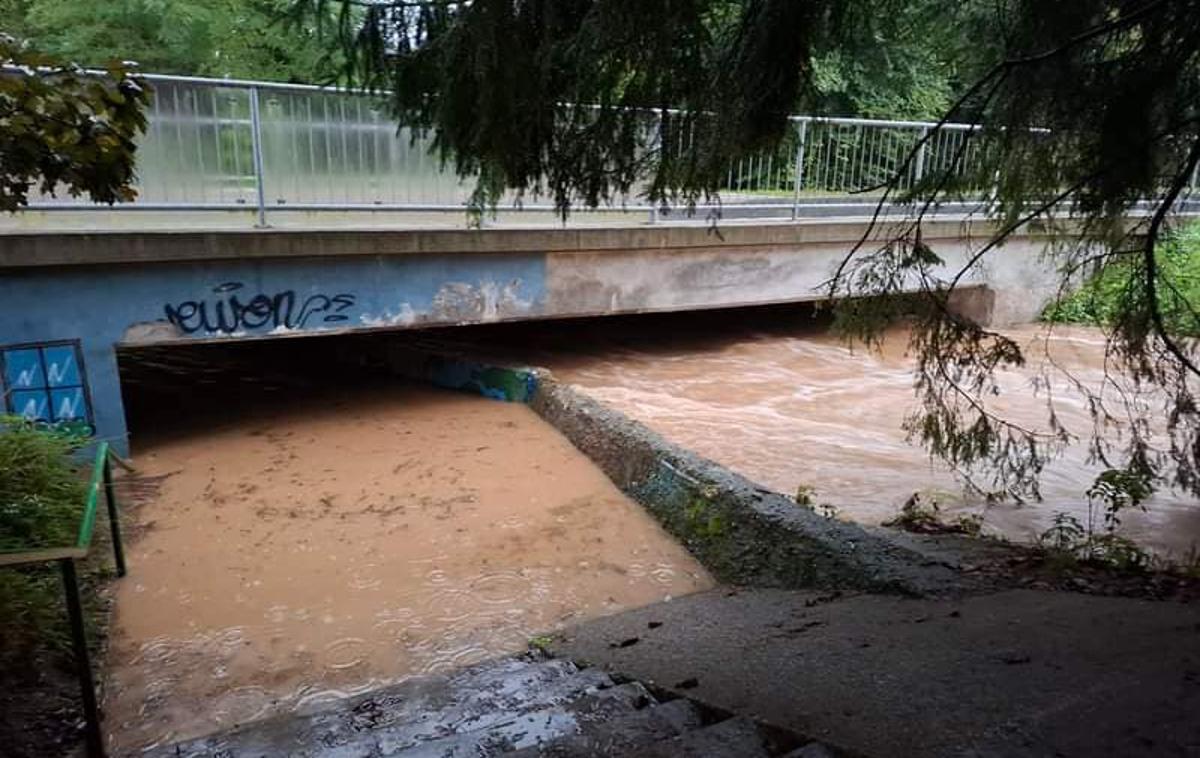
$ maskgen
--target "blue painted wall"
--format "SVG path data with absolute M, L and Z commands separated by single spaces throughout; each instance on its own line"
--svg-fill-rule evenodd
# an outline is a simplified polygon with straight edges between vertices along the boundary
M 97 434 L 127 454 L 127 437 L 114 348 L 120 341 L 146 342 L 170 339 L 255 338 L 273 334 L 473 322 L 539 316 L 546 301 L 545 255 L 529 253 L 336 258 L 13 270 L 0 274 L 0 346 L 77 339 L 81 343 Z

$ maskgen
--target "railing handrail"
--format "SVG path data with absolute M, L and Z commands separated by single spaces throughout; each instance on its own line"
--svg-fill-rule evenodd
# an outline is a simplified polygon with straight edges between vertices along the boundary
M 147 73 L 135 76 L 151 82 L 156 81 L 240 89 L 266 89 L 286 91 L 319 92 L 369 97 L 382 97 L 391 94 L 389 90 L 372 90 L 331 85 L 317 85 L 242 79 Z M 941 123 L 925 121 L 873 119 L 869 118 L 794 114 L 788 118 L 793 122 L 826 123 L 837 125 L 853 125 L 902 128 L 931 128 L 940 126 L 949 130 L 977 130 L 983 127 L 977 124 L 954 122 Z M 657 113 L 662 109 L 646 108 L 651 112 Z M 679 109 L 666 109 L 672 113 L 679 113 Z M 587 104 L 587 108 L 597 107 Z
M 371 97 L 381 97 L 391 94 L 390 90 L 374 90 L 336 85 L 323 85 L 262 80 L 190 75 L 134 72 L 133 78 L 149 81 L 197 85 L 236 89 L 263 89 L 302 92 L 316 92 Z M 793 122 L 826 123 L 836 125 L 874 126 L 884 128 L 930 128 L 939 127 L 951 130 L 977 130 L 983 127 L 978 124 L 959 122 L 940 122 L 912 120 L 878 119 L 858 117 L 795 114 L 788 117 Z M 100 69 L 83 69 L 84 73 L 100 76 L 108 73 Z M 27 72 L 22 67 L 4 66 L 5 70 Z M 646 108 L 647 111 L 656 113 L 665 109 Z M 681 113 L 679 109 L 666 109 L 669 113 Z M 583 107 L 593 108 L 598 106 L 588 105 Z
M 85 511 L 80 524 L 76 547 L 85 550 L 89 550 L 94 527 L 100 487 L 103 481 L 103 472 L 106 465 L 109 451 L 109 444 L 105 440 L 98 443 L 85 500 Z
M 429 148 L 435 138 L 425 129 L 402 129 L 381 110 L 387 90 L 229 78 L 134 72 L 133 76 L 158 90 L 148 113 L 149 124 L 137 169 L 138 200 L 120 207 L 135 210 L 253 210 L 261 228 L 274 210 L 387 210 L 425 212 L 459 211 L 470 207 L 470 187 Z M 981 168 L 987 164 L 990 141 L 979 138 L 988 127 L 972 123 L 801 114 L 789 116 L 790 138 L 777 146 L 732 160 L 720 191 L 739 198 L 734 203 L 704 202 L 687 208 L 698 210 L 734 205 L 746 213 L 781 211 L 795 219 L 810 205 L 804 197 L 850 198 L 869 205 L 870 191 L 887 183 L 903 192 L 915 187 L 932 172 L 951 172 L 963 178 L 965 191 L 987 198 L 992 181 Z M 599 211 L 648 212 L 649 224 L 658 222 L 663 204 L 648 202 L 636 189 Z M 27 206 L 32 209 L 110 209 L 75 197 L 58 199 L 38 195 Z M 513 203 L 514 210 L 554 210 L 541 195 Z M 679 113 L 670 109 L 645 109 L 649 115 Z M 34 74 L 31 69 L 9 66 L 6 70 Z M 72 67 L 71 72 L 103 74 Z M 791 196 L 791 203 L 770 201 Z

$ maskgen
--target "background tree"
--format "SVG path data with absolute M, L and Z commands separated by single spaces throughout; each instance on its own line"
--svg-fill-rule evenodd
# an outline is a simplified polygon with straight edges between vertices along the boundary
M 0 209 L 11 211 L 27 204 L 30 192 L 86 194 L 96 202 L 111 203 L 132 199 L 136 140 L 146 127 L 144 112 L 148 94 L 144 86 L 132 78 L 128 69 L 118 64 L 111 65 L 106 76 L 87 75 L 74 66 L 63 66 L 53 58 L 33 50 L 10 37 L 0 38 L 0 58 L 4 65 L 21 69 L 25 72 L 0 74 Z
M 943 115 L 953 102 L 999 55 L 999 38 L 993 31 L 995 4 L 989 0 L 967 0 L 957 3 L 940 0 L 913 0 L 909 2 L 877 3 L 851 3 L 843 12 L 848 14 L 835 35 L 822 36 L 813 42 L 811 87 L 797 107 L 797 111 L 814 114 L 889 119 L 935 120 Z
M 318 83 L 331 79 L 338 69 L 338 62 L 327 55 L 328 47 L 318 40 L 315 25 L 292 24 L 285 21 L 288 0 L 105 0 L 101 2 L 62 2 L 58 0 L 0 0 L 0 27 L 12 35 L 29 39 L 49 54 L 93 66 L 111 60 L 136 60 L 143 71 L 295 82 Z
M 1124 378 L 1115 390 L 1081 386 L 1094 410 L 1093 452 L 1131 482 L 1165 481 L 1200 494 L 1200 441 L 1194 385 L 1200 376 L 1193 344 L 1169 327 L 1164 311 L 1197 313 L 1160 259 L 1172 212 L 1200 164 L 1200 0 L 980 0 L 968 3 L 857 0 L 299 0 L 297 13 L 317 18 L 340 12 L 338 29 L 348 77 L 391 92 L 393 114 L 404 124 L 434 130 L 436 150 L 464 177 L 477 177 L 476 205 L 494 204 L 505 190 L 549 195 L 564 215 L 575 205 L 595 206 L 638 191 L 653 202 L 690 203 L 716 194 L 731 162 L 777 144 L 788 132 L 787 115 L 807 103 L 884 115 L 896 92 L 907 92 L 908 113 L 982 121 L 952 161 L 905 192 L 898 188 L 933 129 L 882 187 L 881 213 L 900 200 L 908 215 L 874 224 L 831 277 L 827 292 L 838 301 L 839 322 L 850 334 L 870 339 L 902 309 L 914 317 L 912 335 L 922 409 L 908 421 L 911 433 L 960 470 L 986 469 L 990 492 L 1036 494 L 1037 473 L 1072 433 L 1058 426 L 1051 407 L 1045 433 L 1012 425 L 991 408 L 995 371 L 1026 361 L 1010 338 L 958 317 L 948 305 L 955 287 L 1022 225 L 1036 222 L 1061 235 L 1054 247 L 1066 289 L 1088 272 L 1119 264 L 1125 278 L 1120 303 L 1108 325 L 1111 364 Z M 961 269 L 949 270 L 920 238 L 924 217 L 940 200 L 979 196 L 995 230 Z M 974 172 L 964 170 L 966 150 L 979 146 L 984 157 Z M 1119 420 L 1126 431 L 1119 446 L 1110 445 L 1105 430 Z M 924 294 L 916 303 L 899 295 L 914 286 Z M 1166 419 L 1165 437 L 1152 427 L 1156 418 Z M 1151 202 L 1147 214 L 1132 213 L 1143 199 Z M 956 44 L 941 47 L 937 28 Z

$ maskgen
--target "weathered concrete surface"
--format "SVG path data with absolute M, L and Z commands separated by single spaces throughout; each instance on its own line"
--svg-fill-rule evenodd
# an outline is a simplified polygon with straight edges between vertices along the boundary
M 762 731 L 753 721 L 701 708 L 683 698 L 662 703 L 639 682 L 618 683 L 597 669 L 580 670 L 568 661 L 545 661 L 534 658 L 506 658 L 480 664 L 448 676 L 417 679 L 305 712 L 248 724 L 229 732 L 158 748 L 142 754 L 148 758 L 420 758 L 484 758 L 501 754 L 556 756 L 560 758 L 614 758 L 633 755 L 750 758 L 780 755 L 803 741 L 778 730 Z
M 555 654 L 589 662 L 662 687 L 678 689 L 703 702 L 770 723 L 864 756 L 1200 756 L 1200 606 L 1020 590 L 948 600 L 923 600 L 862 595 L 844 597 L 775 590 L 715 590 L 577 626 L 552 646 Z
M 374 227 L 356 228 L 314 226 L 278 229 L 195 229 L 179 223 L 168 229 L 151 227 L 102 230 L 87 228 L 76 230 L 36 229 L 0 230 L 0 268 L 108 264 L 117 265 L 193 261 L 429 254 L 624 251 L 664 249 L 764 247 L 857 242 L 866 228 L 866 218 L 827 218 L 788 222 L 759 220 L 749 223 L 732 223 L 715 232 L 708 224 L 690 225 L 559 228 L 426 229 Z M 985 238 L 994 229 L 989 222 L 949 217 L 928 221 L 923 232 L 926 240 L 956 241 Z M 1032 227 L 1016 236 L 1045 239 Z
M 653 513 L 714 575 L 724 582 L 779 587 L 839 587 L 911 594 L 958 592 L 970 586 L 968 580 L 949 568 L 854 525 L 825 518 L 718 465 L 670 443 L 637 422 L 540 372 L 531 406 L 596 463 L 624 491 Z

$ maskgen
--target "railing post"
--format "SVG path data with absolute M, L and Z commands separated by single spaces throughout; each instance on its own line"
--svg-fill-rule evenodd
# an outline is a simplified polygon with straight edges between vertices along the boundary
M 920 138 L 921 142 L 917 152 L 914 170 L 914 184 L 919 183 L 925 174 L 926 150 L 928 143 L 925 141 L 929 133 L 928 127 L 921 128 L 921 134 Z
M 116 501 L 110 460 L 106 454 L 104 459 L 103 470 L 103 480 L 117 573 L 120 578 L 126 575 L 126 566 Z
M 92 758 L 103 758 L 105 754 L 89 654 L 87 647 L 86 631 L 74 559 L 61 559 L 60 563 L 72 637 L 74 655 L 81 692 L 81 696 L 85 718 L 85 736 L 88 755 Z
M 261 125 L 258 87 L 252 85 L 249 89 L 249 98 L 252 134 L 252 154 L 256 183 L 257 222 L 255 226 L 266 227 L 266 212 Z
M 795 160 L 794 177 L 794 193 L 792 211 L 792 220 L 794 221 L 798 219 L 801 190 L 804 177 L 804 166 L 808 126 L 808 120 L 799 121 L 798 142 Z

